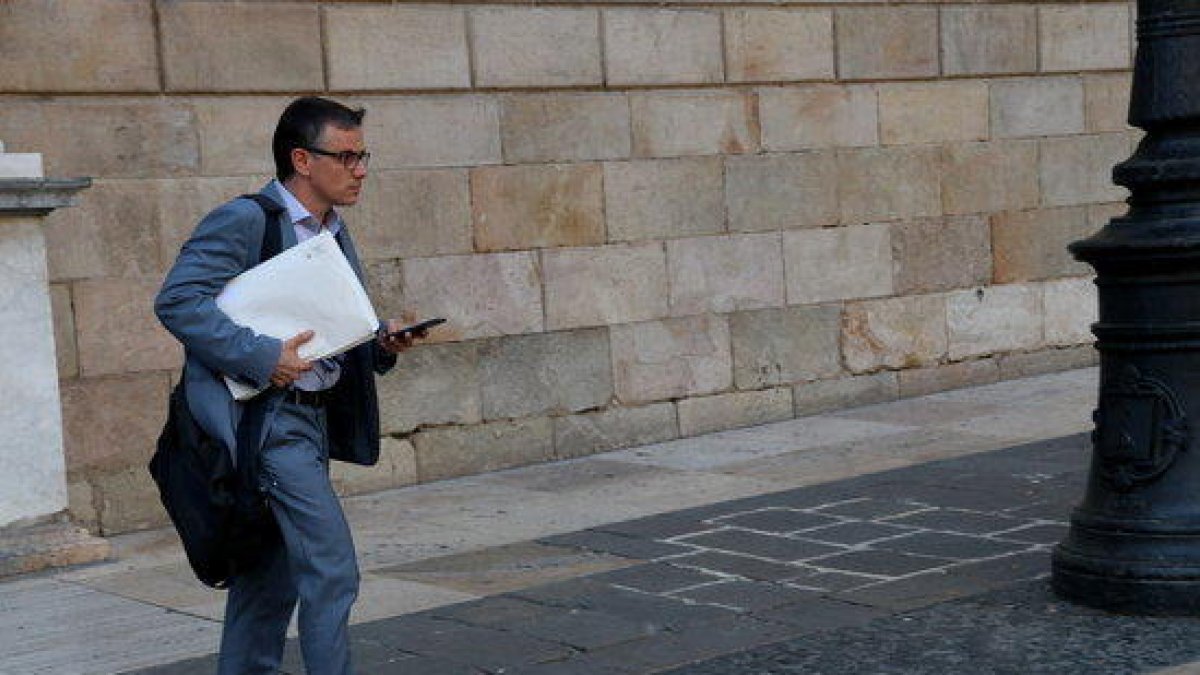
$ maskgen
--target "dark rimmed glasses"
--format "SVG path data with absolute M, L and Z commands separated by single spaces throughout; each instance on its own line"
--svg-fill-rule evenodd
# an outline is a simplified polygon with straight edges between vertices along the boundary
M 353 171 L 359 168 L 366 169 L 369 165 L 371 153 L 367 151 L 358 152 L 349 150 L 345 151 L 333 152 L 311 147 L 305 147 L 304 149 L 315 154 L 334 158 L 340 161 L 344 168 L 349 171 Z

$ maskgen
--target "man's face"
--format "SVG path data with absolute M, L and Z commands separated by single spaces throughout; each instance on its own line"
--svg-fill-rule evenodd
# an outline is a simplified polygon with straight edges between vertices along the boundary
M 312 187 L 317 196 L 335 206 L 351 206 L 357 202 L 367 173 L 367 166 L 363 161 L 348 167 L 341 158 L 324 154 L 310 153 L 309 174 Z M 335 154 L 349 151 L 359 153 L 365 150 L 364 136 L 361 127 L 352 129 L 343 129 L 330 125 L 326 125 L 315 147 L 325 152 Z

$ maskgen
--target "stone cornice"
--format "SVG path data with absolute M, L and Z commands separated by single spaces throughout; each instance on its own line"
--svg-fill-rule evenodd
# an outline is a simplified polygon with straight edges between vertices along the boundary
M 20 178 L 22 179 L 0 179 L 0 216 L 44 216 L 56 209 L 74 205 L 77 193 L 91 186 L 92 178 L 62 179 Z

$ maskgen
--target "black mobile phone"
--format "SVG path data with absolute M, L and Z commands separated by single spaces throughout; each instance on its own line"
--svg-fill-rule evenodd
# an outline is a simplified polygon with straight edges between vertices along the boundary
M 445 323 L 446 319 L 440 317 L 436 317 L 408 326 L 401 328 L 400 330 L 387 333 L 387 337 L 394 338 L 408 336 L 420 336 L 429 329 L 440 324 Z

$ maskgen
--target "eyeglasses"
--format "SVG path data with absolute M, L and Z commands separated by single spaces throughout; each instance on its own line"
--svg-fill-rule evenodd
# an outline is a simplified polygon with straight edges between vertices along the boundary
M 368 151 L 357 152 L 353 151 L 345 151 L 333 152 L 311 147 L 305 147 L 303 149 L 316 154 L 336 158 L 348 170 L 352 171 L 361 167 L 364 169 L 368 168 L 371 155 Z

